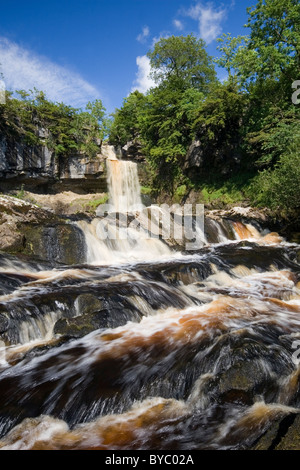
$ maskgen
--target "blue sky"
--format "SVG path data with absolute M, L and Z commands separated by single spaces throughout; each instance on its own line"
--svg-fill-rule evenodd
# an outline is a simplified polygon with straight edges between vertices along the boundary
M 32 0 L 0 0 L 0 70 L 3 74 L 7 89 L 31 89 L 35 87 L 46 92 L 47 96 L 54 101 L 62 101 L 77 107 L 84 107 L 87 101 L 101 98 L 109 113 L 122 105 L 123 98 L 136 88 L 143 92 L 152 84 L 148 76 L 149 64 L 146 55 L 160 37 L 193 33 L 206 41 L 208 54 L 217 55 L 215 38 L 224 32 L 230 32 L 233 36 L 247 33 L 247 29 L 243 27 L 247 20 L 246 8 L 255 4 L 257 0 L 225 0 L 221 1 L 175 0 L 54 0 L 50 1 Z M 219 71 L 219 77 L 225 72 Z

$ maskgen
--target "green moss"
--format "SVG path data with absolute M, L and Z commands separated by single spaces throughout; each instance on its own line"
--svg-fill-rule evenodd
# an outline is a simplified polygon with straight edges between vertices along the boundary
M 90 209 L 96 210 L 98 206 L 104 204 L 108 201 L 110 195 L 106 194 L 104 196 L 98 199 L 87 202 L 87 207 L 92 208 Z
M 152 193 L 152 188 L 144 186 L 142 186 L 141 189 L 141 194 L 144 195 L 148 195 Z

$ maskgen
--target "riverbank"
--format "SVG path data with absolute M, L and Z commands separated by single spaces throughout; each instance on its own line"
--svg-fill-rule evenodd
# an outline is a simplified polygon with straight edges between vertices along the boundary
M 234 202 L 225 203 L 223 199 L 217 199 L 207 202 L 203 201 L 203 194 L 199 191 L 193 191 L 189 193 L 187 197 L 183 196 L 179 198 L 177 196 L 171 197 L 163 193 L 157 198 L 151 198 L 148 191 L 144 191 L 142 186 L 142 201 L 145 205 L 166 203 L 170 205 L 175 204 L 195 204 L 200 203 L 204 205 L 205 213 L 211 217 L 229 219 L 249 223 L 253 222 L 259 225 L 263 229 L 278 233 L 292 243 L 300 243 L 300 216 L 296 214 L 290 215 L 277 213 L 268 208 L 262 208 L 252 207 L 247 200 L 238 200 Z M 42 194 L 24 190 L 20 191 L 11 191 L 8 195 L 18 198 L 59 216 L 68 217 L 95 217 L 99 206 L 108 202 L 109 196 L 107 192 L 103 192 L 84 194 L 80 194 L 70 191 L 66 191 L 54 194 Z

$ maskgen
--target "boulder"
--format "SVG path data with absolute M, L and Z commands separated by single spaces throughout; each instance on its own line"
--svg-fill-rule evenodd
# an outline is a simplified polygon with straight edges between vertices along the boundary
M 38 259 L 49 261 L 56 263 L 71 264 L 84 263 L 86 259 L 86 249 L 84 235 L 79 227 L 37 206 L 13 197 L 7 196 L 0 196 L 0 250 L 12 253 L 22 253 Z

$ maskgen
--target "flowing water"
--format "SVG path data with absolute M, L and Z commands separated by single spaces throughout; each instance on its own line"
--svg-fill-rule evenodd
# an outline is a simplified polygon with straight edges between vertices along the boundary
M 253 446 L 272 424 L 297 415 L 300 411 L 298 353 L 300 342 L 300 285 L 299 246 L 282 240 L 278 235 L 265 233 L 258 226 L 229 220 L 217 220 L 207 217 L 202 235 L 203 247 L 191 252 L 168 246 L 161 238 L 146 238 L 132 226 L 129 231 L 120 217 L 117 237 L 100 237 L 105 228 L 107 234 L 115 228 L 99 216 L 91 222 L 78 222 L 86 241 L 86 265 L 50 266 L 45 263 L 28 262 L 13 256 L 0 254 L 0 448 L 5 449 L 186 449 L 245 449 Z M 110 158 L 108 163 L 111 204 L 116 212 L 125 211 L 140 203 L 136 164 Z
M 117 159 L 116 155 L 110 146 L 107 161 L 108 185 L 110 197 L 109 203 L 111 204 L 113 209 L 117 212 L 126 212 L 134 208 L 139 208 L 142 204 L 140 193 L 140 187 L 136 163 L 129 161 L 124 161 Z

